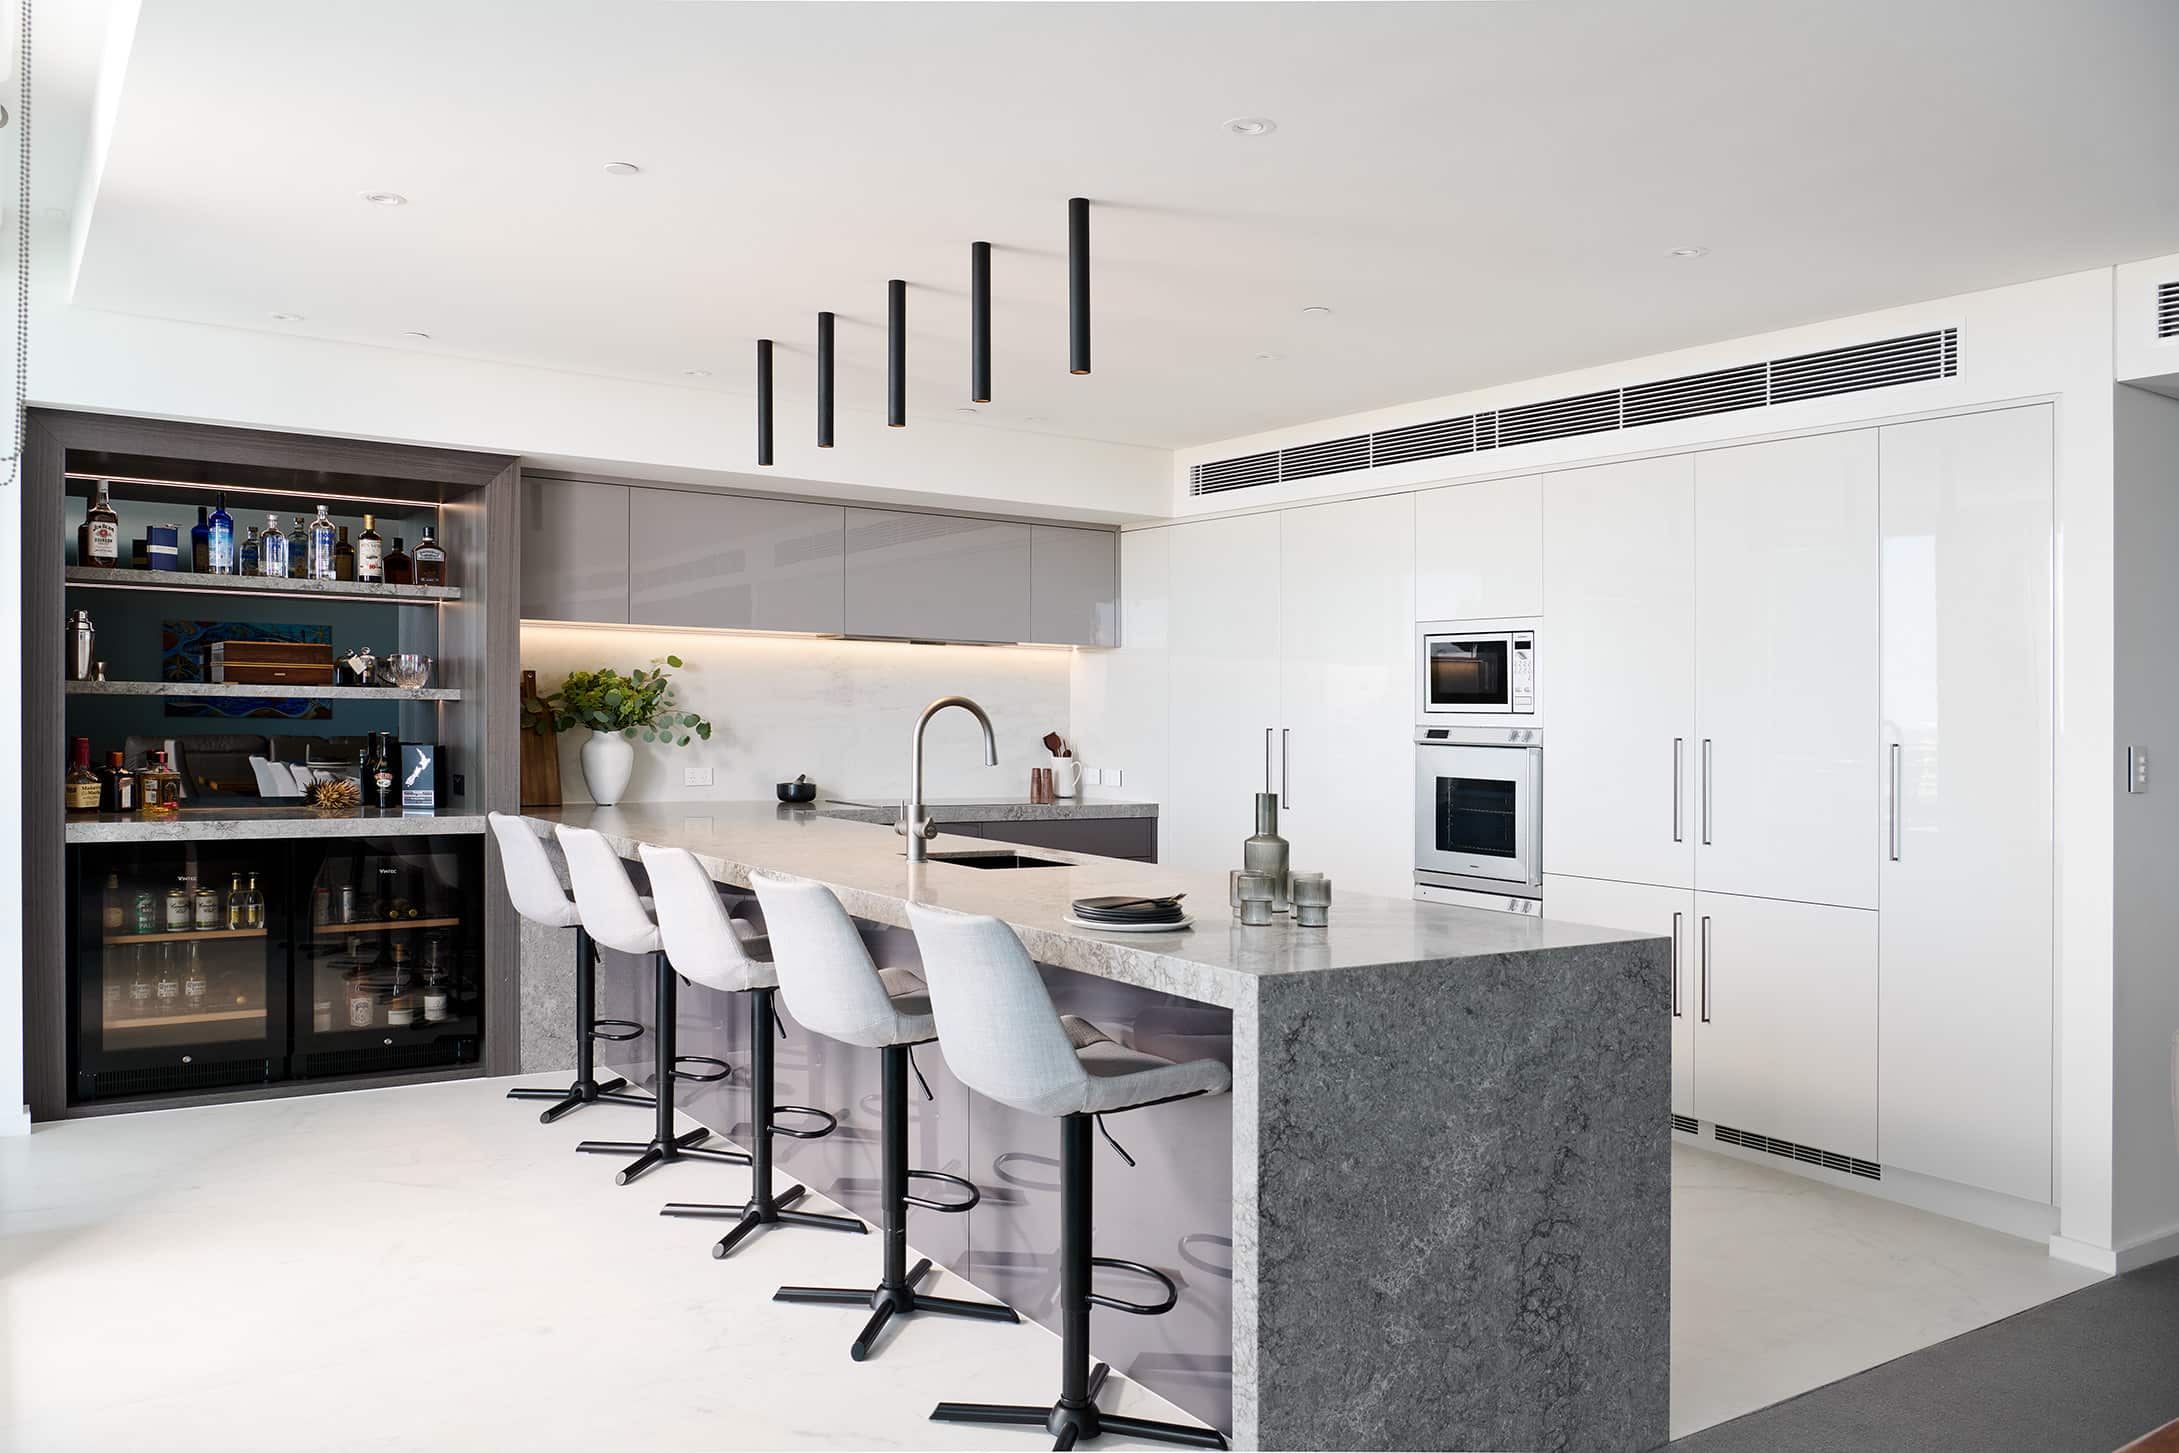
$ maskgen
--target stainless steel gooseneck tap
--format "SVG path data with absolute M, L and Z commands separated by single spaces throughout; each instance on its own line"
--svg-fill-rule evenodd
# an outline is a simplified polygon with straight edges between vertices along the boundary
M 993 728 L 984 710 L 975 701 L 963 696 L 955 695 L 936 699 L 923 709 L 915 725 L 912 738 L 910 787 L 902 821 L 895 823 L 896 831 L 907 837 L 906 858 L 912 863 L 928 861 L 927 841 L 936 834 L 936 825 L 925 813 L 923 803 L 923 784 L 924 742 L 927 725 L 936 714 L 949 707 L 959 707 L 975 717 L 983 731 L 986 764 L 995 766 L 998 762 Z

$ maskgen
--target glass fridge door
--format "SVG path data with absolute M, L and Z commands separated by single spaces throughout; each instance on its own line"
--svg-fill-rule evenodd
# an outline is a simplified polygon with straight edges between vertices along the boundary
M 73 1073 L 78 1101 L 137 1094 L 172 1094 L 283 1078 L 287 1039 L 285 893 L 287 845 L 273 842 L 87 845 L 70 853 L 73 903 Z
M 311 845 L 299 851 L 295 1027 L 295 1073 L 302 1077 L 364 1074 L 476 1062 L 482 1037 L 481 839 L 464 836 L 362 838 Z

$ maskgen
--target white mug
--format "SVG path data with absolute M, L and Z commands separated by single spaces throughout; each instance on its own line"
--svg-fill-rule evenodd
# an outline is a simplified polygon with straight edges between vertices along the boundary
M 1054 787 L 1055 797 L 1062 799 L 1072 799 L 1079 796 L 1082 774 L 1080 759 L 1071 757 L 1052 757 Z

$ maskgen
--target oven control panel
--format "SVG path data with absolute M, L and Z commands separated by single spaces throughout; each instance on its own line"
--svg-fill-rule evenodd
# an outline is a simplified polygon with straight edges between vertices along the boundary
M 1512 635 L 1509 680 L 1510 712 L 1517 714 L 1533 714 L 1535 710 L 1535 638 L 1532 632 L 1517 632 Z

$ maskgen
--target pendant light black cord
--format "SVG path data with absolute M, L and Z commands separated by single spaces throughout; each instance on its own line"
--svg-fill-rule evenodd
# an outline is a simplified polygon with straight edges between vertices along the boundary
M 25 443 L 31 275 L 31 190 L 32 16 L 33 0 L 21 0 L 19 48 L 20 86 L 15 124 L 18 130 L 19 162 L 16 351 L 11 448 L 0 463 L 12 466 L 20 461 Z

